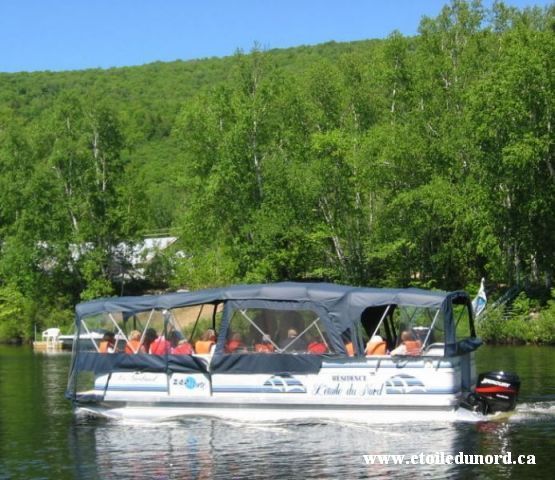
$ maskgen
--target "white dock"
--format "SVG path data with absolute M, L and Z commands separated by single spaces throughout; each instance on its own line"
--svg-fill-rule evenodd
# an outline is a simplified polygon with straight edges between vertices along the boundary
M 33 341 L 33 350 L 41 352 L 55 352 L 63 350 L 63 343 L 60 341 Z

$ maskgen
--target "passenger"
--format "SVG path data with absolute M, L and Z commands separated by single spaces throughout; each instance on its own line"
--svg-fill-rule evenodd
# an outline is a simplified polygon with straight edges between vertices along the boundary
M 381 355 L 385 355 L 387 351 L 387 344 L 380 335 L 374 335 L 367 343 L 365 351 L 366 356 Z
M 224 348 L 224 352 L 227 353 L 233 353 L 237 351 L 245 350 L 245 346 L 242 340 L 241 334 L 239 333 L 234 333 L 231 338 L 231 339 L 227 341 Z
M 272 344 L 269 335 L 264 334 L 266 335 L 263 335 L 260 343 L 256 343 L 254 346 L 254 351 L 258 353 L 272 353 L 276 350 Z
M 130 332 L 127 343 L 125 347 L 125 353 L 130 354 L 143 353 L 147 353 L 144 347 L 141 343 L 141 332 L 137 330 L 134 330 Z
M 103 337 L 99 345 L 99 353 L 103 353 L 103 354 L 116 352 L 116 345 L 115 334 L 112 332 L 105 332 Z
M 149 353 L 153 355 L 165 355 L 170 353 L 171 349 L 171 345 L 169 341 L 163 335 L 159 335 L 156 339 L 151 342 L 149 348 Z
M 178 355 L 190 355 L 194 352 L 192 346 L 187 340 L 187 339 L 182 336 L 180 332 L 174 330 L 174 331 L 170 332 L 169 336 L 169 340 L 171 345 L 170 353 Z
M 327 353 L 327 349 L 326 345 L 322 342 L 310 342 L 308 345 L 307 349 L 308 353 L 312 354 L 316 354 L 319 355 Z
M 280 349 L 283 350 L 287 348 L 287 352 L 304 352 L 307 348 L 307 344 L 305 338 L 298 338 L 298 333 L 296 329 L 289 329 L 288 332 L 287 338 L 280 342 Z
M 415 337 L 410 331 L 406 330 L 401 333 L 401 343 L 398 347 L 391 351 L 391 355 L 420 355 L 422 345 L 420 341 L 415 339 Z
M 215 348 L 216 340 L 216 335 L 214 330 L 208 329 L 195 344 L 195 350 L 197 354 L 211 354 Z
M 146 332 L 145 330 L 143 345 L 146 353 L 150 353 L 150 346 L 158 337 L 158 336 L 155 329 L 153 328 L 147 328 Z
M 315 338 L 308 344 L 307 351 L 312 354 L 324 354 L 328 352 L 328 348 L 326 344 L 323 340 L 319 340 Z

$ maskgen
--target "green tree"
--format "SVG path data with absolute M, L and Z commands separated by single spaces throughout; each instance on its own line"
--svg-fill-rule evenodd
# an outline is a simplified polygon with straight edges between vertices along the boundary
M 552 213 L 555 206 L 555 166 L 553 162 L 553 114 L 554 94 L 552 55 L 555 45 L 552 32 L 530 29 L 524 17 L 514 28 L 502 34 L 498 41 L 503 53 L 487 75 L 471 91 L 471 124 L 474 140 L 479 147 L 474 172 L 485 189 L 495 231 L 507 259 L 505 264 L 506 276 L 514 280 L 525 277 L 537 282 L 542 277 L 550 284 L 554 265 L 553 250 L 548 247 L 555 232 L 555 224 Z

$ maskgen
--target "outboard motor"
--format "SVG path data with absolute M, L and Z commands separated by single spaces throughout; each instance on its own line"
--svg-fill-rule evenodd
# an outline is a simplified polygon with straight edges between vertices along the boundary
M 520 386 L 520 378 L 514 373 L 499 371 L 501 372 L 489 372 L 479 374 L 478 379 L 473 397 L 470 403 L 484 414 L 513 410 L 515 408 Z

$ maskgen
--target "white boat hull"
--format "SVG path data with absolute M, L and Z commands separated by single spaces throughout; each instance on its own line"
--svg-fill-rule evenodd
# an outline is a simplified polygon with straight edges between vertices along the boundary
M 324 362 L 319 374 L 232 374 L 116 372 L 96 378 L 94 389 L 77 396 L 77 413 L 99 415 L 110 418 L 162 420 L 186 416 L 210 416 L 234 420 L 258 422 L 292 420 L 335 419 L 370 422 L 453 420 L 460 419 L 461 388 L 460 359 L 421 357 L 412 359 L 384 357 L 370 358 L 357 362 Z M 80 397 L 89 399 L 89 404 L 79 401 Z
M 339 420 L 351 422 L 374 423 L 379 424 L 384 423 L 466 421 L 475 421 L 484 420 L 483 416 L 464 409 L 457 408 L 414 410 L 371 408 L 356 411 L 345 406 L 335 409 L 326 408 L 300 409 L 289 406 L 285 409 L 281 408 L 261 408 L 253 409 L 249 406 L 235 407 L 198 406 L 186 407 L 182 405 L 178 406 L 157 405 L 131 406 L 127 405 L 119 407 L 115 406 L 101 406 L 79 407 L 75 410 L 78 416 L 82 415 L 127 421 L 160 421 L 191 417 L 211 417 L 234 421 L 260 423 L 273 422 Z

